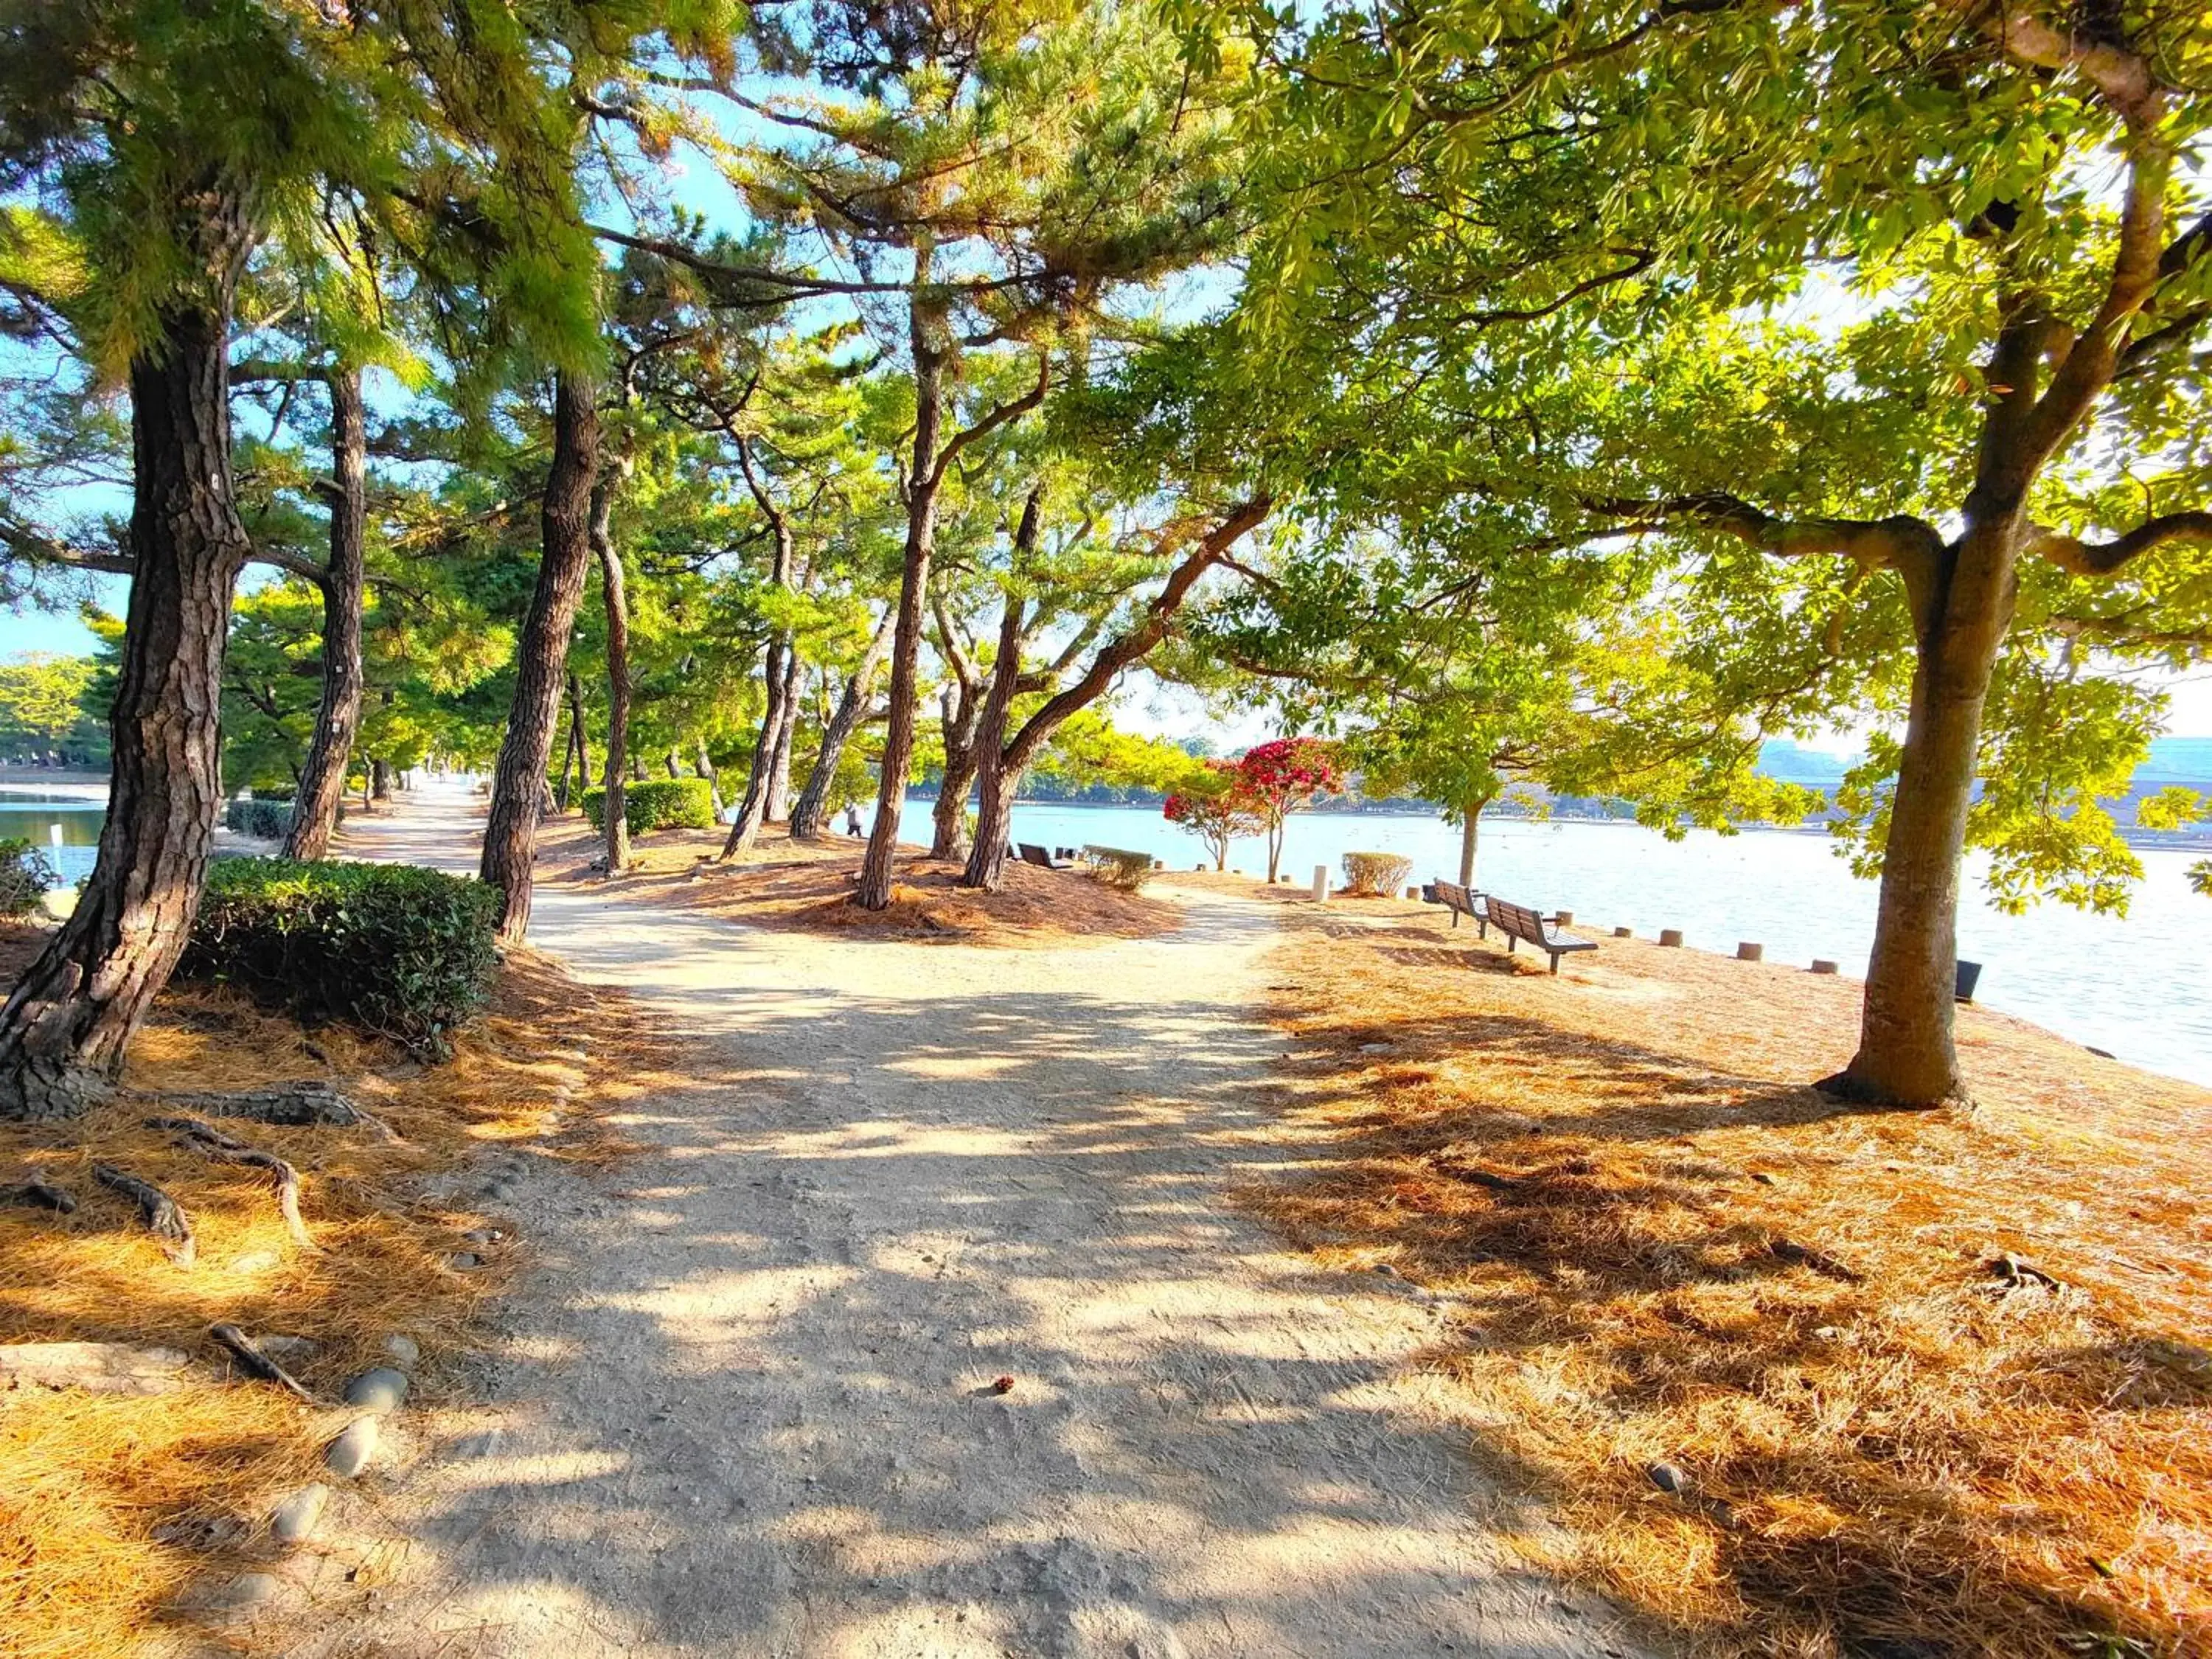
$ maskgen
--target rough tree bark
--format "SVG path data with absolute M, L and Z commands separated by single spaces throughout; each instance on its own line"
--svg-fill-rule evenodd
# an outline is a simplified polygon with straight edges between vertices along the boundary
M 565 370 L 556 377 L 553 453 L 541 507 L 541 560 L 538 580 L 517 650 L 517 678 L 508 726 L 499 753 L 480 868 L 481 878 L 501 890 L 504 899 L 499 936 L 504 943 L 519 943 L 526 936 L 539 809 L 571 632 L 591 557 L 589 524 L 592 489 L 598 473 L 599 422 L 591 387 Z
M 951 351 L 942 301 L 928 295 L 930 266 L 927 248 L 919 250 L 908 319 L 917 413 L 911 469 L 906 489 L 907 536 L 892 652 L 892 670 L 884 748 L 879 766 L 878 801 L 854 902 L 870 909 L 882 909 L 889 903 L 894 861 L 918 719 L 919 659 L 941 488 L 945 472 L 962 449 L 1041 404 L 1048 386 L 1050 358 L 1040 356 L 1038 382 L 1025 394 L 997 406 L 941 445 L 945 372 Z
M 763 684 L 765 706 L 751 756 L 744 794 L 720 857 L 727 860 L 749 848 L 781 802 L 775 798 L 780 742 L 787 788 L 791 721 L 796 712 L 788 706 L 796 687 L 796 659 L 788 631 L 778 626 L 770 632 L 764 647 Z M 754 462 L 749 441 L 740 440 L 735 448 L 742 474 L 772 533 L 770 584 L 781 592 L 790 582 L 793 560 L 793 539 L 788 520 L 765 487 Z
M 830 809 L 829 793 L 842 763 L 843 751 L 865 717 L 895 621 L 896 611 L 888 608 L 876 627 L 861 661 L 844 684 L 838 703 L 824 729 L 816 760 L 793 809 L 789 830 L 793 839 L 812 840 L 820 834 L 825 813 Z
M 620 758 L 627 750 L 630 687 L 628 661 L 628 623 L 624 569 L 611 537 L 611 492 L 603 478 L 592 491 L 589 536 L 602 575 L 607 639 L 606 647 L 609 681 L 609 726 L 603 819 L 606 875 L 611 878 L 626 869 L 630 860 L 625 793 Z
M 916 422 L 907 491 L 907 528 L 893 638 L 886 739 L 879 764 L 878 799 L 854 902 L 866 909 L 882 909 L 887 906 L 915 739 L 924 606 L 930 574 L 943 473 L 939 442 L 947 349 L 942 337 L 942 313 L 924 301 L 919 286 L 928 264 L 922 256 L 908 317 L 916 404 Z
M 1229 509 L 1171 571 L 1165 583 L 1133 627 L 1100 647 L 1082 675 L 1037 708 L 1012 738 L 980 758 L 979 772 L 984 804 L 975 839 L 960 885 L 996 892 L 1003 882 L 1012 805 L 1021 781 L 1040 750 L 1066 720 L 1104 694 L 1121 672 L 1149 653 L 1165 638 L 1176 616 L 1200 577 L 1223 560 L 1235 543 L 1264 520 L 1272 507 L 1272 498 L 1261 494 Z M 1034 495 L 1024 514 L 1036 507 Z
M 588 749 L 588 730 L 583 688 L 580 676 L 572 673 L 567 678 L 573 742 L 575 754 L 579 794 L 588 787 L 591 772 Z
M 362 638 L 367 508 L 365 415 L 359 368 L 339 365 L 324 376 L 331 402 L 331 480 L 327 492 L 331 518 L 329 562 L 324 576 L 323 682 L 316 726 L 298 785 L 283 855 L 297 860 L 319 860 L 327 853 L 343 796 L 346 771 L 361 718 L 363 692 Z
M 218 707 L 229 606 L 250 544 L 236 509 L 232 477 L 226 358 L 235 276 L 252 240 L 235 204 L 210 216 L 206 241 L 215 292 L 199 303 L 177 302 L 161 313 L 158 332 L 129 366 L 133 440 L 132 574 L 118 689 L 111 715 L 112 786 L 94 870 L 76 909 L 19 981 L 0 1014 L 0 1118 L 73 1117 L 110 1093 L 128 1040 L 181 955 L 198 907 L 220 801 Z
M 765 823 L 781 822 L 788 818 L 792 797 L 791 782 L 793 751 L 799 711 L 801 661 L 794 645 L 787 642 L 779 717 L 773 738 L 763 811 Z
M 952 671 L 953 679 L 940 692 L 940 721 L 944 758 L 938 794 L 933 813 L 931 858 L 964 860 L 969 852 L 965 809 L 976 777 L 976 744 L 985 701 L 985 688 L 941 593 L 933 592 L 929 600 L 936 624 L 939 654 Z

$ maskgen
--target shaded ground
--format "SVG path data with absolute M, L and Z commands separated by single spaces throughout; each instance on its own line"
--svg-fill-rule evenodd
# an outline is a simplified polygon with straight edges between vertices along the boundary
M 2201 1200 L 2212 1153 L 2212 1092 L 2099 1058 L 2018 1019 L 1962 1009 L 1960 1048 L 1978 1110 L 1918 1114 L 1841 1109 L 1803 1085 L 1844 1062 L 1856 1040 L 1858 983 L 1629 940 L 1571 959 L 1558 978 L 1410 905 L 1371 902 L 1280 909 L 1291 934 L 1273 967 L 1277 1021 L 1292 1035 L 1293 1129 L 1308 1138 L 1303 1171 L 1248 1188 L 1249 1201 L 1330 1266 L 1390 1265 L 1466 1310 L 1438 1366 L 1490 1466 L 1557 1500 L 1582 1541 L 1563 1562 L 1721 1651 L 1899 1656 L 2212 1652 L 2212 1231 Z M 1663 1462 L 1681 1472 L 1683 1495 L 1660 1492 L 1648 1471 Z
M 552 883 L 642 902 L 709 914 L 763 927 L 876 938 L 1030 949 L 1065 949 L 1121 939 L 1155 939 L 1182 926 L 1184 913 L 1171 902 L 1107 887 L 1082 872 L 1010 864 L 1000 891 L 987 894 L 958 887 L 963 865 L 929 859 L 919 848 L 902 850 L 896 866 L 892 902 L 883 912 L 863 911 L 846 902 L 856 882 L 864 842 L 839 835 L 794 842 L 781 826 L 767 830 L 749 853 L 726 865 L 718 861 L 726 830 L 666 830 L 640 838 L 633 845 L 633 869 L 611 884 L 599 872 L 603 853 L 599 836 L 578 817 L 549 822 L 541 842 L 541 873 Z
M 164 1610 L 279 1559 L 263 1524 L 276 1499 L 319 1475 L 321 1445 L 354 1415 L 329 1407 L 347 1379 L 383 1358 L 386 1335 L 407 1334 L 435 1366 L 460 1345 L 474 1311 L 504 1277 L 501 1248 L 468 1273 L 449 1265 L 483 1212 L 437 1186 L 453 1168 L 595 1162 L 608 1150 L 595 1126 L 580 1043 L 619 1054 L 630 1034 L 625 1011 L 526 953 L 509 961 L 489 1011 L 459 1035 L 453 1062 L 428 1069 L 384 1045 L 330 1029 L 312 1036 L 221 987 L 172 984 L 131 1044 L 125 1082 L 133 1088 L 210 1091 L 325 1079 L 391 1124 L 403 1139 L 387 1141 L 359 1129 L 225 1126 L 297 1166 L 312 1251 L 290 1240 L 259 1172 L 209 1163 L 146 1124 L 148 1104 L 118 1100 L 71 1124 L 0 1124 L 0 1187 L 37 1171 L 78 1200 L 73 1214 L 0 1205 L 0 1344 L 81 1341 L 159 1345 L 192 1357 L 175 1392 L 127 1397 L 0 1384 L 0 1654 L 60 1659 L 203 1650 L 194 1626 Z M 237 1375 L 207 1330 L 219 1321 L 313 1343 L 288 1361 L 323 1403 L 310 1405 Z M 96 1159 L 155 1181 L 188 1213 L 196 1234 L 194 1260 L 173 1262 L 125 1200 L 91 1178 Z M 45 941 L 43 928 L 0 926 L 0 973 L 12 980 Z M 336 1530 L 372 1520 L 351 1492 L 333 1499 Z
M 429 1420 L 430 1455 L 401 1464 L 382 1500 L 391 1536 L 354 1577 L 326 1575 L 307 1655 L 1342 1655 L 1583 1656 L 1629 1650 L 1610 1613 L 1510 1562 L 1494 1524 L 1525 1525 L 1480 1485 L 1416 1357 L 1450 1334 L 1450 1311 L 1395 1282 L 1302 1269 L 1221 1202 L 1223 1187 L 1276 1167 L 1266 1094 L 1278 1041 L 1250 1017 L 1273 929 L 1255 905 L 1200 898 L 1175 937 L 1021 952 L 769 932 L 577 889 L 538 892 L 532 937 L 589 979 L 630 989 L 662 1023 L 691 1083 L 642 1098 L 618 1126 L 646 1148 L 609 1181 L 525 1172 L 504 1201 L 537 1256 L 530 1284 L 502 1312 L 494 1354 L 469 1384 L 493 1403 Z M 469 802 L 457 793 L 362 833 L 352 850 L 468 865 Z

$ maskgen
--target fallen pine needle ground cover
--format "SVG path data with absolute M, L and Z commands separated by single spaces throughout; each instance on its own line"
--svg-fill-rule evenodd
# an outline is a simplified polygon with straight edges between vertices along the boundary
M 0 1205 L 0 1344 L 81 1341 L 165 1346 L 191 1357 L 173 1391 L 139 1395 L 0 1383 L 0 1653 L 25 1659 L 94 1659 L 172 1651 L 183 1638 L 170 1610 L 200 1588 L 271 1558 L 264 1517 L 277 1498 L 319 1476 L 323 1444 L 356 1413 L 331 1407 L 348 1378 L 386 1359 L 380 1343 L 397 1333 L 419 1344 L 434 1399 L 439 1358 L 466 1345 L 472 1318 L 515 1269 L 514 1246 L 465 1243 L 468 1230 L 513 1227 L 509 1218 L 421 1195 L 426 1184 L 483 1154 L 601 1163 L 622 1149 L 603 1118 L 613 1099 L 653 1086 L 653 1047 L 641 1018 L 621 1000 L 578 985 L 543 957 L 511 952 L 487 1011 L 458 1033 L 451 1061 L 429 1066 L 333 1027 L 311 1034 L 224 988 L 173 984 L 130 1048 L 125 1085 L 170 1091 L 235 1091 L 307 1079 L 326 1081 L 395 1132 L 388 1140 L 360 1127 L 289 1127 L 210 1120 L 297 1167 L 311 1250 L 289 1238 L 268 1179 L 257 1170 L 207 1162 L 144 1121 L 165 1108 L 118 1100 L 71 1124 L 0 1124 L 0 1188 L 37 1174 L 78 1200 L 73 1213 Z M 217 1322 L 312 1341 L 308 1357 L 284 1361 L 318 1404 L 238 1374 L 207 1333 Z M 186 1211 L 197 1237 L 190 1265 L 172 1261 L 129 1202 L 93 1180 L 95 1160 L 152 1180 Z M 0 972 L 12 981 L 40 945 L 37 929 L 0 927 Z M 463 1251 L 483 1256 L 473 1270 L 453 1265 Z
M 1328 1263 L 1393 1271 L 1455 1304 L 1456 1337 L 1432 1359 L 1477 1456 L 1509 1488 L 1545 1495 L 1568 1524 L 1545 1547 L 1700 1653 L 1932 1659 L 1934 1656 L 2212 1655 L 2212 1219 L 2203 1201 L 2212 1158 L 2212 1092 L 2112 1062 L 2005 1015 L 1962 1007 L 1960 1044 L 1976 1108 L 1920 1114 L 1842 1107 L 1805 1086 L 1846 1061 L 1856 1040 L 1858 982 L 1629 940 L 1569 961 L 1559 975 L 1402 901 L 1285 903 L 1273 1015 L 1292 1040 L 1283 1069 L 1294 1168 L 1245 1200 Z
M 1014 948 L 1056 948 L 1161 935 L 1182 925 L 1183 912 L 1172 902 L 1106 886 L 1081 870 L 1053 871 L 1012 861 L 1000 892 L 988 894 L 958 887 L 961 864 L 929 859 L 921 848 L 900 849 L 890 904 L 874 913 L 849 903 L 865 844 L 841 834 L 796 842 L 780 827 L 768 830 L 749 852 L 726 865 L 717 862 L 727 830 L 663 830 L 632 841 L 632 868 L 610 884 L 594 868 L 604 850 L 599 835 L 578 816 L 548 821 L 540 835 L 544 876 L 557 884 L 592 886 L 630 898 L 692 909 L 775 929 Z

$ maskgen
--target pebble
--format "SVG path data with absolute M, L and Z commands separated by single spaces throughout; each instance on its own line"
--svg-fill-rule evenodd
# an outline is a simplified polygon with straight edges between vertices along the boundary
M 365 1416 L 353 1422 L 331 1443 L 325 1453 L 325 1465 L 339 1477 L 350 1480 L 362 1472 L 375 1452 L 380 1439 L 377 1419 Z
M 302 1488 L 286 1498 L 273 1510 L 270 1519 L 271 1535 L 280 1542 L 289 1544 L 303 1541 L 312 1534 L 321 1516 L 330 1490 L 319 1482 Z
M 460 1252 L 449 1256 L 447 1265 L 453 1269 L 465 1271 L 477 1268 L 483 1265 L 483 1257 L 472 1252 Z
M 499 1243 L 505 1237 L 501 1229 L 471 1229 L 462 1235 L 465 1241 L 472 1244 L 489 1245 Z
M 1660 1462 L 1649 1467 L 1646 1473 L 1652 1483 L 1663 1492 L 1679 1494 L 1689 1486 L 1688 1476 L 1677 1467 L 1668 1462 Z
M 395 1333 L 385 1337 L 381 1345 L 382 1352 L 401 1369 L 412 1371 L 420 1360 L 419 1345 L 410 1336 Z
M 231 1260 L 228 1265 L 228 1271 L 236 1273 L 251 1274 L 272 1271 L 282 1266 L 282 1257 L 274 1252 L 256 1252 L 240 1255 Z
M 410 1382 L 404 1372 L 391 1367 L 377 1367 L 359 1375 L 348 1385 L 343 1396 L 346 1405 L 378 1413 L 395 1410 L 405 1398 Z
M 203 1605 L 215 1611 L 247 1612 L 275 1599 L 283 1589 L 283 1580 L 273 1573 L 256 1571 L 240 1574 L 210 1595 Z

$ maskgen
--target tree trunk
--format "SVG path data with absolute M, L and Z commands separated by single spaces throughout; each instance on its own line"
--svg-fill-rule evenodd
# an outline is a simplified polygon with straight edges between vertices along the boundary
M 744 793 L 720 857 L 726 860 L 750 848 L 767 819 L 768 795 L 775 735 L 781 726 L 782 697 L 788 681 L 784 672 L 784 647 L 780 635 L 772 637 L 766 649 L 763 681 L 766 705 L 753 749 Z
M 504 901 L 499 938 L 507 944 L 519 943 L 526 936 L 540 799 L 574 622 L 591 558 L 589 525 L 592 494 L 598 471 L 599 424 L 591 388 L 564 371 L 555 381 L 553 453 L 541 508 L 542 555 L 537 584 L 517 649 L 518 672 L 509 723 L 498 757 L 480 869 L 482 878 L 500 889 Z
M 888 726 L 879 772 L 878 800 L 854 902 L 866 909 L 879 910 L 887 906 L 915 734 L 923 614 L 932 561 L 941 483 L 939 447 L 945 353 L 933 336 L 942 322 L 922 298 L 921 284 L 928 266 L 921 260 L 909 313 L 916 412 L 912 469 L 908 487 L 908 524 L 893 646 Z
M 359 369 L 341 366 L 327 376 L 332 417 L 330 555 L 324 580 L 323 682 L 316 727 L 297 791 L 283 855 L 297 860 L 319 860 L 327 853 L 343 795 L 346 769 L 360 722 L 363 692 L 362 647 L 366 515 L 366 431 Z
M 134 493 L 129 531 L 134 565 L 115 700 L 111 712 L 112 787 L 94 868 L 76 908 L 17 984 L 0 1015 L 0 1119 L 74 1117 L 111 1091 L 129 1039 L 182 954 L 198 903 L 220 802 L 218 708 L 229 606 L 250 544 L 236 509 L 232 481 L 226 363 L 232 283 L 248 238 L 234 227 L 237 255 L 219 259 L 216 294 L 209 302 L 162 312 L 158 339 L 131 363 Z
M 709 782 L 712 805 L 718 817 L 723 805 L 720 791 L 718 773 L 714 764 L 703 733 L 695 736 L 695 769 L 698 776 Z
M 961 884 L 995 892 L 1003 883 L 1012 805 L 1028 760 L 1025 752 L 1011 769 L 1006 763 L 1006 728 L 1019 678 L 1024 604 L 1020 599 L 1009 595 L 1003 606 L 996 655 L 988 689 L 976 719 L 969 757 L 981 783 L 976 833 Z M 1032 492 L 1025 515 L 1024 532 L 1034 532 L 1038 496 Z
M 1162 641 L 1195 582 L 1224 556 L 1234 542 L 1263 520 L 1271 507 L 1270 497 L 1256 496 L 1228 511 L 1172 570 L 1163 588 L 1135 624 L 1100 648 L 1078 679 L 1052 695 L 1001 750 L 997 750 L 983 774 L 988 806 L 960 885 L 994 892 L 1004 878 L 1006 826 L 1018 786 L 1042 748 L 1068 718 L 1103 695 L 1123 670 L 1143 658 Z M 1031 492 L 1016 542 L 1034 547 L 1040 497 Z M 1002 617 L 1002 630 L 1012 627 L 1012 646 L 1000 655 L 1016 659 L 1009 672 L 1018 679 L 1020 619 L 1018 614 Z M 1015 684 L 1006 681 L 1003 695 L 994 670 L 993 696 L 1011 702 Z M 1003 714 L 994 729 L 1003 732 Z
M 1274 884 L 1279 874 L 1285 823 L 1283 817 L 1278 817 L 1269 824 L 1267 833 L 1267 881 L 1271 884 Z
M 938 795 L 933 813 L 933 828 L 931 858 L 963 860 L 969 854 L 966 824 L 967 802 L 978 775 L 978 735 L 984 711 L 967 684 L 947 688 L 942 703 L 944 764 Z
M 374 800 L 386 800 L 389 799 L 392 789 L 392 769 L 386 761 L 379 759 L 371 761 L 371 792 Z
M 1845 1072 L 1823 1085 L 1853 1098 L 1923 1106 L 1966 1097 L 1954 1041 L 1958 901 L 1966 822 L 1974 785 L 1983 707 L 2014 605 L 2020 517 L 2016 507 L 1979 515 L 1970 500 L 1967 530 L 1933 562 L 1929 592 L 1915 595 L 1917 647 L 1908 725 L 1885 843 L 1875 934 L 1863 1001 L 1860 1046 Z
M 667 749 L 664 757 L 664 765 L 669 779 L 677 780 L 681 779 L 679 752 L 677 746 L 672 744 Z
M 1462 822 L 1461 852 L 1458 870 L 1458 885 L 1473 890 L 1478 846 L 1480 817 L 1494 797 L 1485 795 L 1473 799 L 1463 804 L 1461 810 Z
M 796 840 L 811 840 L 818 836 L 829 804 L 828 796 L 841 765 L 843 750 L 863 719 L 882 660 L 896 613 L 888 610 L 877 626 L 860 663 L 846 680 L 838 705 L 825 725 L 819 750 L 807 781 L 793 808 L 789 834 Z
M 763 811 L 764 822 L 781 822 L 788 818 L 791 799 L 792 753 L 799 713 L 801 663 L 794 645 L 787 641 L 780 713 L 772 744 Z
M 576 770 L 579 796 L 587 787 L 591 772 L 588 749 L 588 730 L 583 690 L 580 677 L 571 672 L 568 678 L 572 732 L 576 759 Z
M 627 869 L 630 860 L 625 793 L 620 758 L 629 746 L 627 728 L 630 696 L 625 574 L 610 533 L 611 493 L 603 479 L 592 491 L 589 537 L 602 574 L 606 629 L 610 700 L 607 759 L 603 808 L 603 830 L 606 873 L 610 878 Z

